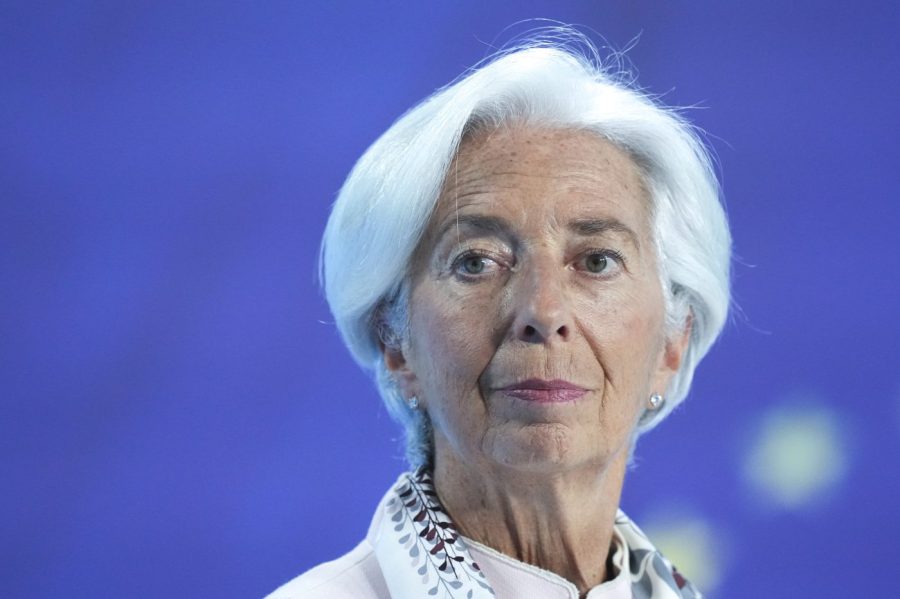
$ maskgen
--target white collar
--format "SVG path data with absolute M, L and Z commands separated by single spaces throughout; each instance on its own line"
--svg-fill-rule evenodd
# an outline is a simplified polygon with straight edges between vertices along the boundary
M 529 597 L 540 597 L 544 599 L 578 599 L 580 595 L 577 587 L 570 581 L 554 573 L 510 557 L 476 541 L 466 538 L 466 542 L 470 553 L 480 566 L 498 595 L 504 597 L 522 596 L 520 589 L 527 589 Z M 627 573 L 629 571 L 628 556 L 622 536 L 614 528 L 612 545 L 614 549 L 611 559 L 615 574 L 613 578 L 591 589 L 587 595 L 587 599 L 614 599 L 631 598 L 631 583 Z

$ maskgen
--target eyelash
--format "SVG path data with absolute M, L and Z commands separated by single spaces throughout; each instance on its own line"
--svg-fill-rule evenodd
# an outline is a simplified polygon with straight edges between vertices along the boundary
M 495 254 L 481 250 L 476 250 L 472 249 L 463 252 L 454 259 L 451 266 L 451 270 L 457 275 L 468 281 L 474 281 L 485 276 L 481 274 L 466 273 L 461 270 L 463 263 L 467 260 L 473 258 L 479 258 L 493 262 L 500 268 L 504 268 L 504 264 Z M 618 250 L 598 248 L 592 248 L 582 252 L 576 261 L 577 263 L 592 255 L 600 255 L 606 258 L 611 258 L 621 268 L 625 268 L 626 264 L 624 256 Z M 582 270 L 590 276 L 600 278 L 607 276 L 603 273 L 592 273 L 584 269 Z
M 463 272 L 461 269 L 463 263 L 467 260 L 473 258 L 479 258 L 489 260 L 502 268 L 503 266 L 502 261 L 494 254 L 481 250 L 472 250 L 465 251 L 455 258 L 451 266 L 453 272 L 465 280 L 473 281 L 483 277 L 484 275 L 468 273 Z
M 625 268 L 626 264 L 624 256 L 616 250 L 599 248 L 592 248 L 583 252 L 579 257 L 578 262 L 590 256 L 598 254 L 606 258 L 612 258 L 617 263 L 620 268 Z M 600 277 L 609 276 L 602 273 L 592 273 L 588 272 L 592 276 Z

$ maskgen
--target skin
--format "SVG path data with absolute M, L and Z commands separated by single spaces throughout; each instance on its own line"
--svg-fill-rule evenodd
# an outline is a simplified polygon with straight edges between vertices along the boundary
M 582 594 L 607 579 L 613 525 L 635 427 L 652 393 L 663 393 L 679 366 L 688 341 L 689 325 L 674 338 L 664 335 L 664 305 L 652 235 L 648 196 L 634 161 L 616 146 L 588 132 L 511 126 L 465 139 L 453 164 L 426 232 L 414 256 L 411 275 L 409 335 L 400 348 L 384 348 L 384 359 L 406 397 L 416 396 L 434 428 L 434 481 L 442 502 L 465 535 L 513 557 L 559 574 L 574 583 Z M 548 403 L 529 401 L 502 392 L 505 386 L 533 378 L 568 381 L 588 391 L 575 401 Z

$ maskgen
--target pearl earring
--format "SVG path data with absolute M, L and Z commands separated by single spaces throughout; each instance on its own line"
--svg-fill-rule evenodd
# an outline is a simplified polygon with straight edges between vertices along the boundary
M 418 399 L 416 396 L 411 396 L 407 401 L 407 403 L 408 407 L 412 410 L 414 410 L 418 409 L 419 404 Z
M 661 406 L 665 400 L 663 396 L 657 393 L 655 393 L 650 396 L 649 401 L 649 408 L 653 410 L 657 410 Z

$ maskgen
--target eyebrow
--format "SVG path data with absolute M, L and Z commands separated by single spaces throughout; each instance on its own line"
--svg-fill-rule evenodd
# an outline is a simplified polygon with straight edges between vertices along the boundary
M 438 237 L 439 242 L 452 229 L 461 229 L 463 228 L 472 229 L 479 233 L 500 236 L 510 236 L 511 227 L 508 221 L 500 217 L 485 215 L 467 214 L 461 215 L 457 214 L 454 218 L 450 218 L 440 230 Z
M 576 219 L 568 223 L 568 229 L 577 234 L 583 236 L 590 236 L 612 232 L 625 234 L 629 239 L 636 249 L 640 250 L 640 243 L 638 237 L 634 231 L 622 222 L 614 218 L 600 218 L 598 219 L 590 218 L 584 219 Z

